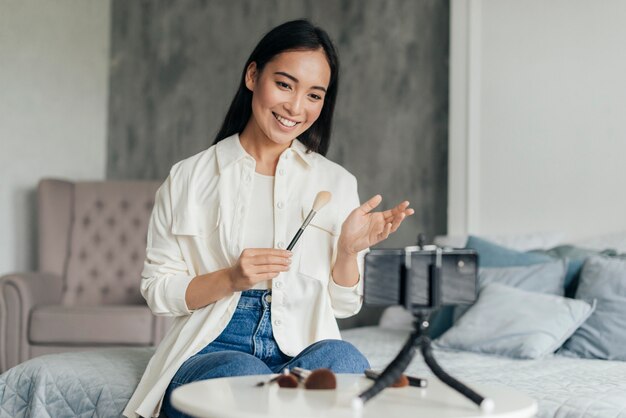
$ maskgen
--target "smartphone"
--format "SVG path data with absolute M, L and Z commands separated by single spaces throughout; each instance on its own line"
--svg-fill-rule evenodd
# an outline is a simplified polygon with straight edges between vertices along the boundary
M 437 250 L 416 250 L 414 246 L 401 249 L 374 249 L 366 253 L 364 265 L 364 302 L 368 305 L 402 305 L 416 307 L 433 307 L 445 305 L 471 304 L 476 300 L 478 284 L 478 255 L 473 249 L 440 249 L 440 267 L 437 281 L 432 282 L 438 287 L 434 293 L 430 285 L 430 277 L 434 273 L 437 262 Z M 405 279 L 407 284 L 403 285 Z

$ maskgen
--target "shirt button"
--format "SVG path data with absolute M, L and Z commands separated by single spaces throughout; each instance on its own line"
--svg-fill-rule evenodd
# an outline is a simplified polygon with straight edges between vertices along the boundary
M 278 281 L 274 283 L 276 288 L 281 288 L 282 286 L 282 282 L 280 281 Z
M 277 203 L 277 207 L 280 209 L 282 209 L 284 205 L 285 204 L 281 201 Z
M 280 170 L 279 168 L 279 175 L 281 175 L 281 176 L 285 174 L 285 170 L 281 168 Z
M 278 319 L 274 320 L 274 325 L 276 326 L 280 326 L 282 323 L 282 321 Z
M 284 242 L 281 241 L 277 243 L 277 246 L 281 249 L 283 249 L 285 246 Z
M 244 180 L 246 183 L 250 182 L 251 178 L 252 177 L 248 175 L 246 176 L 245 176 Z

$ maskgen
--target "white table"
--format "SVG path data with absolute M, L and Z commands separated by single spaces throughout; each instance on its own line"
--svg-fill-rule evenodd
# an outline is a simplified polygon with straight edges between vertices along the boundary
M 172 392 L 171 402 L 178 409 L 195 417 L 210 418 L 258 418 L 262 417 L 283 418 L 335 417 L 364 418 L 424 417 L 459 418 L 481 417 L 516 418 L 533 417 L 537 411 L 537 403 L 527 396 L 507 387 L 496 386 L 470 385 L 477 392 L 494 400 L 496 408 L 488 414 L 481 411 L 476 405 L 435 378 L 429 377 L 429 387 L 425 389 L 411 387 L 386 389 L 376 397 L 365 404 L 361 410 L 351 408 L 352 401 L 357 394 L 371 385 L 372 381 L 360 375 L 340 374 L 337 378 L 337 390 L 314 390 L 281 388 L 275 384 L 256 387 L 256 382 L 269 380 L 270 375 L 221 378 L 197 382 L 181 386 Z

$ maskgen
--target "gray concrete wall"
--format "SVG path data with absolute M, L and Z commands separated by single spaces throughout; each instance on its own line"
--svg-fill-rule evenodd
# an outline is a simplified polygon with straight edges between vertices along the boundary
M 319 0 L 129 2 L 125 0 L 113 0 L 107 178 L 164 179 L 173 164 L 210 146 L 234 94 L 245 61 L 261 36 L 275 25 L 294 18 L 307 17 L 327 30 L 338 46 L 342 65 L 340 90 L 336 110 L 333 140 L 327 157 L 343 165 L 359 179 L 359 191 L 362 201 L 377 193 L 383 194 L 385 208 L 404 199 L 410 200 L 417 211 L 399 231 L 385 242 L 385 247 L 402 246 L 413 243 L 419 230 L 431 235 L 445 232 L 447 200 L 447 157 L 449 22 L 449 2 L 438 0 L 351 1 Z

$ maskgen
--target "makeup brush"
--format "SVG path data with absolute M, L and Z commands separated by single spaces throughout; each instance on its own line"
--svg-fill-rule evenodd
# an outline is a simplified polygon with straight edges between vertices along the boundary
M 298 380 L 293 374 L 290 374 L 286 375 L 280 375 L 276 382 L 280 388 L 297 388 L 298 386 Z
M 330 201 L 332 196 L 330 192 L 326 191 L 320 191 L 316 196 L 313 206 L 307 217 L 300 228 L 297 232 L 292 240 L 288 245 L 287 250 L 291 251 L 302 234 L 304 230 L 308 225 L 315 215 Z
M 426 379 L 410 376 L 402 374 L 395 383 L 392 384 L 391 387 L 404 387 L 409 385 L 411 386 L 425 388 L 429 385 Z M 364 372 L 367 378 L 372 380 L 376 380 L 380 374 L 380 373 L 370 369 L 366 369 Z
M 324 368 L 315 369 L 313 371 L 297 367 L 295 367 L 290 371 L 293 375 L 297 376 L 300 381 L 303 381 L 306 389 L 336 389 L 337 384 L 335 375 L 330 369 Z
M 256 387 L 261 387 L 272 383 L 281 381 L 284 378 L 289 376 L 289 369 L 285 368 L 281 373 L 267 381 L 261 381 L 256 384 Z

